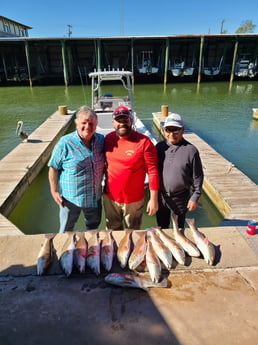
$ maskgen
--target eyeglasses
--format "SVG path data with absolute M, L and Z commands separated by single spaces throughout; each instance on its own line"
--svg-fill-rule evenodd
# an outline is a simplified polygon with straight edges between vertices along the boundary
M 131 115 L 129 111 L 127 110 L 121 110 L 114 112 L 113 116 L 114 114 L 115 118 L 117 116 L 130 116 Z
M 173 129 L 166 127 L 165 126 L 165 131 L 168 133 L 172 133 L 176 135 L 179 134 L 182 129 L 183 128 L 179 129 Z

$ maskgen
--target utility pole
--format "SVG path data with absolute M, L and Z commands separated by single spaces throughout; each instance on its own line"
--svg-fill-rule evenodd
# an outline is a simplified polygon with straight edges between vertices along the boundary
M 68 36 L 70 39 L 72 32 L 71 30 L 72 26 L 72 25 L 68 24 L 67 27 L 68 25 Z
M 224 18 L 221 22 L 221 27 L 220 34 L 223 34 L 223 26 L 225 21 Z

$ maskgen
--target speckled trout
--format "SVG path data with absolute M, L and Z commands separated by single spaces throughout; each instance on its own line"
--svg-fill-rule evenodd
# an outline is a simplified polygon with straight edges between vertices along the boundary
M 155 283 L 149 278 L 137 275 L 124 274 L 114 273 L 110 273 L 112 274 L 108 274 L 105 278 L 105 281 L 110 284 L 122 287 L 139 288 L 148 291 L 150 287 L 165 288 L 169 285 L 166 278 L 164 278 L 161 282 L 157 283 Z
M 212 266 L 215 258 L 215 248 L 213 244 L 209 241 L 207 237 L 198 230 L 195 225 L 195 220 L 193 219 L 186 219 L 186 221 L 190 228 L 192 232 L 194 240 L 196 244 L 203 256 L 206 263 Z
M 178 216 L 174 214 L 172 216 L 173 229 L 174 235 L 176 242 L 178 242 L 189 256 L 198 257 L 200 256 L 200 252 L 193 242 L 191 241 L 181 233 L 178 227 Z
M 66 276 L 68 277 L 71 275 L 73 268 L 73 261 L 75 245 L 75 234 L 72 232 L 67 232 L 68 239 L 64 247 L 64 249 L 65 249 L 61 255 L 59 260 L 60 262 L 60 264 Z
M 125 230 L 125 233 L 118 246 L 117 253 L 117 258 L 121 268 L 125 268 L 128 262 L 128 259 L 131 253 L 132 247 L 132 230 L 127 230 L 129 229 Z
M 100 247 L 99 236 L 98 231 L 94 230 L 92 230 L 90 231 L 91 235 L 88 241 L 88 249 L 86 261 L 88 267 L 98 276 L 100 273 Z
M 84 273 L 85 271 L 86 260 L 87 252 L 87 243 L 83 233 L 81 232 L 77 232 L 75 235 L 75 240 L 74 259 L 74 264 L 78 269 L 80 273 Z
M 164 265 L 168 270 L 172 268 L 172 260 L 173 260 L 171 251 L 168 249 L 156 234 L 154 231 L 155 230 L 149 230 L 147 233 L 148 238 L 150 238 L 155 252 Z
M 155 231 L 160 238 L 168 249 L 170 250 L 173 256 L 178 263 L 184 265 L 185 263 L 185 252 L 184 250 L 179 243 L 178 243 L 165 233 L 165 232 L 158 228 L 155 228 Z
M 49 267 L 53 260 L 54 247 L 53 244 L 53 238 L 54 238 L 56 234 L 46 234 L 44 243 L 42 245 L 38 255 L 37 262 L 37 274 L 39 275 L 43 275 L 46 271 L 48 267 Z
M 156 254 L 156 253 L 154 250 L 150 237 L 148 237 L 147 240 L 146 260 L 146 263 L 151 279 L 154 283 L 158 283 L 160 281 L 161 277 L 161 265 L 160 260 Z
M 146 234 L 145 232 L 141 232 L 139 233 L 138 234 L 138 238 L 136 242 L 135 246 L 129 258 L 128 265 L 131 270 L 134 270 L 141 264 L 145 257 L 147 246 L 146 238 Z
M 105 269 L 106 271 L 110 271 L 112 267 L 114 255 L 114 240 L 112 236 L 112 232 L 111 230 L 107 230 L 106 229 L 104 238 L 101 242 L 100 255 L 100 259 L 101 263 Z

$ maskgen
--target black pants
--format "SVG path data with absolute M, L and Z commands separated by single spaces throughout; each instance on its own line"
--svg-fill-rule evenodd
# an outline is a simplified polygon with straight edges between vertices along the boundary
M 166 193 L 159 192 L 158 200 L 159 208 L 156 214 L 157 225 L 164 229 L 169 228 L 171 219 L 171 213 L 178 215 L 178 224 L 179 228 L 184 228 L 186 214 L 187 212 L 187 205 L 190 198 L 190 191 L 186 190 L 181 193 L 178 193 L 175 195 L 168 196 Z

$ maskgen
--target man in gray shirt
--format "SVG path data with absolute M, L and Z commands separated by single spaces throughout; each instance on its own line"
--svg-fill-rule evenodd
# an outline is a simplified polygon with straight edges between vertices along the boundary
M 196 209 L 198 205 L 198 201 L 202 193 L 203 175 L 202 163 L 197 148 L 189 142 L 185 140 L 183 136 L 184 130 L 184 124 L 180 115 L 173 113 L 165 119 L 164 130 L 165 140 L 160 142 L 156 146 L 157 152 L 160 183 L 159 198 L 159 208 L 156 214 L 157 224 L 162 228 L 169 228 L 171 217 L 171 212 L 178 215 L 178 224 L 179 228 L 184 228 L 185 219 L 187 211 L 192 211 Z

